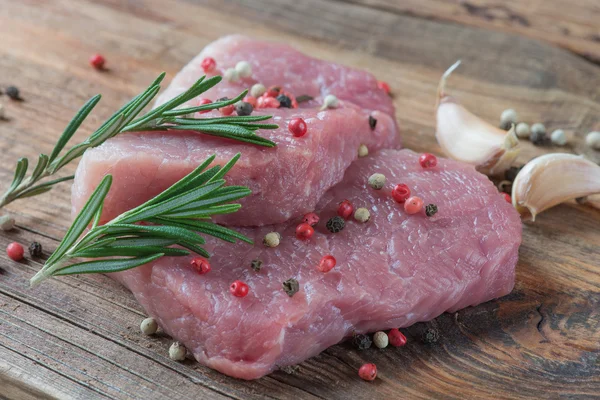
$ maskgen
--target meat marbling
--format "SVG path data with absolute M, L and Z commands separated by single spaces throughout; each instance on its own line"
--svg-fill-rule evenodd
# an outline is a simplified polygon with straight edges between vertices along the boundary
M 156 318 L 165 331 L 185 344 L 199 362 L 231 376 L 246 379 L 257 378 L 281 366 L 299 363 L 352 334 L 405 326 L 431 319 L 446 311 L 453 311 L 505 295 L 512 291 L 521 236 L 521 224 L 518 214 L 504 199 L 489 180 L 469 166 L 455 161 L 440 159 L 438 167 L 426 170 L 420 167 L 417 155 L 411 151 L 384 150 L 375 155 L 356 161 L 347 171 L 343 180 L 324 195 L 317 207 L 321 220 L 312 239 L 305 241 L 298 240 L 293 232 L 298 221 L 259 228 L 245 228 L 240 230 L 256 242 L 254 246 L 242 243 L 233 245 L 212 239 L 208 240 L 207 249 L 211 254 L 212 271 L 205 275 L 198 275 L 190 265 L 190 257 L 161 259 L 149 265 L 112 275 L 130 289 L 149 314 Z M 408 215 L 390 196 L 391 186 L 401 182 L 408 184 L 414 194 L 438 206 L 439 212 L 430 218 L 422 214 Z M 357 207 L 367 207 L 371 213 L 371 220 L 363 224 L 349 220 L 343 231 L 333 235 L 324 229 L 325 221 L 334 215 L 338 203 L 347 198 Z M 236 279 L 244 280 L 250 287 L 249 295 L 243 298 L 233 297 L 228 286 Z M 376 192 L 367 185 L 368 177 L 377 171 L 386 175 L 388 182 L 384 189 Z M 272 230 L 282 233 L 281 244 L 275 248 L 266 248 L 261 244 L 264 234 Z M 337 260 L 336 268 L 327 273 L 320 272 L 315 268 L 322 256 L 332 254 Z M 290 298 L 282 288 L 282 282 L 290 278 L 298 279 L 300 291 Z M 263 269 L 256 273 L 250 266 L 253 259 L 263 260 Z
M 112 173 L 114 183 L 104 205 L 103 222 L 150 199 L 184 176 L 210 155 L 217 154 L 216 163 L 222 164 L 239 151 L 243 156 L 228 176 L 228 184 L 248 186 L 254 193 L 241 201 L 243 208 L 234 215 L 221 216 L 215 219 L 221 223 L 242 226 L 263 225 L 282 222 L 313 209 L 324 192 L 342 179 L 345 170 L 357 157 L 357 148 L 365 143 L 371 152 L 384 148 L 399 148 L 400 140 L 394 116 L 394 108 L 389 96 L 377 86 L 377 80 L 369 73 L 308 57 L 286 45 L 252 39 L 237 35 L 222 38 L 209 45 L 180 72 L 158 100 L 158 105 L 188 89 L 203 73 L 200 63 L 208 55 L 217 60 L 217 69 L 208 75 L 223 74 L 225 69 L 235 66 L 238 61 L 247 60 L 253 67 L 252 77 L 235 82 L 224 81 L 200 96 L 214 100 L 223 97 L 234 97 L 258 81 L 267 86 L 280 85 L 292 94 L 315 96 L 314 100 L 301 103 L 298 109 L 258 109 L 252 115 L 272 115 L 280 128 L 276 130 L 259 130 L 259 134 L 277 143 L 275 148 L 264 148 L 211 137 L 192 132 L 148 132 L 121 134 L 98 147 L 87 151 L 79 165 L 72 191 L 74 209 L 80 208 L 105 174 Z M 309 131 L 304 137 L 294 138 L 288 131 L 287 122 L 296 117 L 304 117 Z M 320 112 L 323 96 L 333 93 L 340 99 L 340 107 Z M 369 114 L 378 120 L 374 130 L 369 127 Z M 201 116 L 219 116 L 217 111 Z

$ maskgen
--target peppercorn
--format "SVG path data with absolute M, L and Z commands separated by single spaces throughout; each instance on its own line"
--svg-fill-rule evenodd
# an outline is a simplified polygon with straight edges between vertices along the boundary
M 310 213 L 308 213 L 303 216 L 303 222 L 308 224 L 313 227 L 318 224 L 318 223 L 320 219 L 318 215 L 316 213 L 312 212 Z
M 3 215 L 5 216 L 0 216 L 0 230 L 5 231 L 9 231 L 13 229 L 15 225 L 15 219 L 11 217 L 8 215 Z
M 414 214 L 418 213 L 422 210 L 423 206 L 423 201 L 420 197 L 414 196 L 412 196 L 405 201 L 404 206 L 405 211 L 409 214 Z
M 438 212 L 438 207 L 434 204 L 428 204 L 425 208 L 425 212 L 428 217 L 430 217 L 434 215 Z
M 339 104 L 339 100 L 338 99 L 335 95 L 329 94 L 325 96 L 321 110 L 337 108 Z
M 587 145 L 591 148 L 596 150 L 600 150 L 600 131 L 595 131 L 588 133 L 585 140 Z
M 376 128 L 377 123 L 377 119 L 371 116 L 369 116 L 369 125 L 372 131 L 373 130 Z
M 513 124 L 517 123 L 518 119 L 518 115 L 514 109 L 507 109 L 502 112 L 500 119 L 500 125 L 501 129 L 508 130 L 512 125 Z
M 521 122 L 517 124 L 515 132 L 517 136 L 517 137 L 521 138 L 526 139 L 530 137 L 530 127 L 527 123 Z
M 291 297 L 299 291 L 299 284 L 297 280 L 292 278 L 289 279 L 283 282 L 283 287 L 284 291 L 288 294 L 289 297 Z
M 291 120 L 290 120 L 288 124 L 288 129 L 292 135 L 296 137 L 300 137 L 304 136 L 307 132 L 307 125 L 303 118 L 295 118 Z
M 376 190 L 379 190 L 383 188 L 385 184 L 386 180 L 386 178 L 383 174 L 379 173 L 374 173 L 376 174 L 371 175 L 368 180 L 368 183 L 370 187 Z
M 250 95 L 256 98 L 260 97 L 261 96 L 266 92 L 266 88 L 263 84 L 259 83 L 257 83 L 253 85 L 250 90 Z
M 239 77 L 240 79 L 238 72 L 233 68 L 229 68 L 227 69 L 226 69 L 223 76 L 226 80 L 231 82 L 235 82 L 239 81 Z
M 334 257 L 330 255 L 325 255 L 321 260 L 317 268 L 319 271 L 324 272 L 328 272 L 335 267 L 337 261 Z
M 544 145 L 547 141 L 547 139 L 545 131 L 539 131 L 541 130 L 533 131 L 533 129 L 530 136 L 530 140 L 534 145 L 539 146 Z
M 368 147 L 366 145 L 362 144 L 361 144 L 358 149 L 358 157 L 363 158 L 361 157 L 366 157 L 369 153 Z
M 22 245 L 16 242 L 13 242 L 8 245 L 6 250 L 8 257 L 15 261 L 19 261 L 23 259 L 24 254 L 24 250 Z
M 405 184 L 397 184 L 392 191 L 392 196 L 396 202 L 403 204 L 410 196 L 411 192 L 409 187 Z
M 178 361 L 182 361 L 185 359 L 186 355 L 186 348 L 178 342 L 173 342 L 169 349 L 169 357 L 173 360 Z
M 232 114 L 235 108 L 235 106 L 231 104 L 230 105 L 224 106 L 218 109 L 221 114 L 225 116 L 228 116 Z M 230 99 L 227 97 L 222 97 L 216 100 L 218 102 L 222 102 L 227 101 Z
M 365 208 L 359 208 L 355 211 L 354 216 L 355 220 L 356 220 L 363 223 L 368 222 L 370 219 L 370 212 Z
M 439 331 L 433 328 L 429 328 L 423 333 L 422 337 L 422 341 L 426 344 L 431 344 L 436 343 L 439 339 Z
M 31 257 L 34 258 L 38 258 L 42 256 L 43 252 L 42 246 L 39 242 L 35 241 L 30 244 L 30 245 L 28 249 Z
M 326 226 L 327 230 L 331 232 L 332 233 L 337 233 L 343 230 L 345 226 L 345 221 L 342 217 L 338 216 L 336 216 L 331 218 L 327 221 Z
M 238 116 L 246 116 L 251 115 L 254 109 L 254 107 L 250 103 L 243 101 L 236 103 L 235 108 L 235 110 Z
M 238 297 L 244 297 L 248 294 L 249 290 L 249 286 L 244 282 L 239 280 L 235 280 L 230 286 L 230 293 L 235 296 Z
M 238 73 L 239 77 L 244 78 L 250 77 L 252 74 L 252 67 L 250 63 L 246 61 L 239 61 L 236 65 L 234 70 Z
M 373 342 L 375 346 L 381 349 L 387 347 L 389 343 L 389 339 L 387 334 L 383 331 L 379 331 L 374 334 L 373 338 Z
M 372 381 L 376 379 L 377 373 L 377 368 L 375 364 L 372 363 L 368 363 L 361 366 L 358 372 L 359 377 L 364 380 L 367 381 Z
M 510 194 L 506 193 L 502 193 L 502 194 L 504 198 L 508 203 L 512 204 L 512 199 Z
M 259 272 L 261 270 L 263 262 L 260 260 L 256 259 L 251 261 L 251 267 L 255 272 Z
M 563 146 L 567 143 L 567 139 L 566 135 L 564 131 L 560 129 L 559 129 L 552 131 L 550 138 L 552 143 L 559 146 Z
M 211 57 L 207 57 L 203 59 L 201 63 L 201 67 L 205 73 L 213 72 L 216 67 L 216 61 Z
M 406 337 L 396 328 L 392 328 L 388 333 L 388 339 L 390 344 L 395 347 L 400 347 L 405 345 L 407 341 Z
M 314 234 L 314 228 L 310 225 L 307 223 L 300 223 L 296 228 L 296 237 L 301 240 L 307 240 L 311 238 Z
M 8 86 L 5 90 L 5 94 L 12 100 L 21 100 L 20 96 L 20 92 L 18 88 L 15 86 Z
M 368 335 L 362 334 L 357 334 L 355 335 L 354 335 L 352 343 L 356 347 L 360 350 L 364 350 L 370 348 L 372 343 L 372 341 Z
M 273 98 L 277 97 L 280 93 L 281 92 L 281 88 L 278 86 L 271 86 L 266 90 L 265 95 L 265 96 L 269 97 L 273 97 Z
M 280 108 L 292 108 L 292 103 L 291 99 L 287 96 L 283 94 L 281 94 L 276 97 L 280 104 Z
M 253 109 L 256 108 L 257 100 L 256 98 L 250 95 L 246 95 L 242 100 L 242 101 L 250 104 L 253 108 Z M 240 102 L 236 103 L 239 104 L 239 103 Z
M 524 166 L 517 166 L 519 167 L 513 166 L 510 167 L 510 168 L 506 170 L 504 176 L 506 180 L 511 181 L 511 182 L 515 180 L 516 177 L 519 172 L 523 167 Z
M 347 220 L 353 214 L 354 210 L 354 208 L 352 204 L 349 200 L 345 200 L 338 204 L 337 214 L 341 217 Z
M 271 232 L 266 235 L 265 236 L 263 240 L 263 244 L 268 247 L 272 247 L 273 248 L 278 246 L 280 242 L 281 236 L 279 233 L 275 232 Z
M 205 274 L 211 271 L 211 267 L 209 261 L 202 257 L 197 257 L 193 259 L 192 258 L 191 264 L 194 269 L 200 274 Z
M 391 95 L 391 91 L 390 87 L 386 82 L 382 81 L 378 81 L 377 84 L 378 88 L 384 90 L 386 94 Z
M 436 156 L 432 154 L 428 153 L 424 153 L 420 155 L 419 160 L 419 164 L 420 164 L 422 168 L 426 169 L 428 168 L 432 168 L 436 166 L 438 161 Z
M 140 327 L 141 332 L 146 335 L 152 335 L 156 333 L 158 329 L 158 325 L 155 319 L 153 318 L 146 318 L 141 322 Z

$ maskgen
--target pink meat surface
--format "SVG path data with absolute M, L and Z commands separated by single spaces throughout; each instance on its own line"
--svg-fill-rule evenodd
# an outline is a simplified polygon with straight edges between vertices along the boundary
M 390 97 L 377 87 L 377 80 L 369 73 L 308 57 L 286 45 L 254 40 L 241 36 L 228 36 L 209 45 L 179 73 L 158 100 L 158 104 L 178 95 L 204 74 L 200 65 L 204 57 L 211 56 L 217 61 L 217 70 L 211 74 L 219 74 L 243 59 L 251 62 L 253 69 L 252 76 L 236 83 L 224 81 L 201 96 L 215 100 L 224 96 L 232 98 L 259 81 L 267 86 L 280 85 L 294 95 L 311 95 L 316 99 L 301 104 L 298 109 L 258 109 L 252 115 L 271 115 L 280 128 L 276 130 L 262 130 L 258 133 L 278 144 L 275 148 L 265 148 L 211 137 L 193 132 L 148 132 L 121 134 L 98 147 L 87 151 L 79 165 L 72 191 L 73 209 L 80 209 L 105 174 L 112 174 L 114 183 L 104 205 L 104 222 L 140 204 L 161 192 L 188 173 L 212 154 L 217 154 L 216 163 L 223 164 L 239 151 L 243 156 L 228 176 L 228 184 L 248 186 L 254 193 L 241 201 L 243 208 L 238 213 L 217 218 L 220 223 L 242 226 L 264 225 L 283 222 L 313 209 L 323 194 L 332 186 L 341 180 L 346 169 L 357 157 L 357 148 L 363 143 L 372 151 L 384 148 L 399 148 L 400 140 Z M 308 133 L 302 138 L 294 138 L 287 129 L 289 120 L 302 117 L 308 125 Z M 323 95 L 334 93 L 340 100 L 339 108 L 320 111 Z M 375 129 L 369 127 L 369 115 L 378 120 Z M 201 116 L 220 116 L 216 111 Z
M 454 311 L 508 294 L 513 288 L 521 234 L 521 218 L 487 178 L 469 166 L 455 161 L 440 159 L 437 168 L 425 170 L 418 164 L 418 155 L 408 150 L 385 150 L 351 164 L 342 181 L 327 192 L 316 207 L 321 219 L 311 240 L 301 241 L 294 236 L 296 221 L 258 228 L 243 228 L 239 230 L 255 241 L 255 246 L 243 243 L 230 244 L 209 238 L 207 248 L 211 255 L 212 272 L 200 276 L 190 266 L 190 257 L 161 259 L 152 264 L 112 275 L 130 289 L 149 314 L 156 318 L 165 331 L 185 344 L 198 361 L 228 375 L 245 379 L 259 378 L 280 366 L 296 364 L 339 342 L 354 332 L 363 333 L 395 327 L 406 327 L 416 322 L 429 320 L 446 311 Z M 430 218 L 424 214 L 408 215 L 391 197 L 392 186 L 400 182 L 408 184 L 413 193 L 438 206 L 439 212 Z M 366 207 L 372 214 L 367 224 L 348 220 L 343 231 L 332 235 L 325 228 L 325 221 L 334 215 L 338 203 L 347 198 L 357 207 Z M 238 278 L 250 285 L 249 295 L 243 298 L 233 297 L 228 286 Z M 368 176 L 376 172 L 383 173 L 389 181 L 381 191 L 375 191 L 367 185 Z M 329 253 L 337 259 L 337 266 L 327 274 L 315 269 L 321 258 Z M 262 239 L 269 231 L 278 231 L 283 238 L 276 249 L 262 246 Z M 282 283 L 290 278 L 298 279 L 300 291 L 290 298 L 282 288 Z M 256 272 L 249 266 L 256 258 L 263 262 L 262 270 Z

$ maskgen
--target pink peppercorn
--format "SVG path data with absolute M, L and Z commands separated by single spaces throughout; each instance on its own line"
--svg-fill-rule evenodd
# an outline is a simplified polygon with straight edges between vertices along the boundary
M 392 191 L 392 198 L 399 203 L 404 203 L 410 196 L 411 192 L 409 188 L 406 184 L 397 184 Z
M 248 95 L 244 97 L 242 101 L 250 104 L 254 107 L 252 108 L 256 108 L 257 104 L 257 100 L 255 97 Z
M 201 65 L 202 68 L 205 73 L 212 72 L 216 67 L 216 61 L 211 57 L 207 57 L 202 60 Z
M 228 116 L 232 114 L 235 108 L 234 104 L 219 108 L 219 112 L 224 116 Z
M 6 250 L 8 257 L 15 261 L 19 261 L 23 259 L 24 253 L 24 249 L 22 245 L 16 242 L 13 242 L 8 245 Z
M 437 159 L 435 155 L 428 153 L 423 153 L 425 154 L 421 154 L 419 158 L 419 162 L 422 168 L 432 168 L 436 166 L 437 164 Z
M 265 95 L 261 95 L 257 100 L 256 104 L 256 108 L 279 108 L 280 104 L 280 103 L 276 98 L 267 96 Z
M 324 272 L 328 272 L 335 267 L 336 263 L 336 259 L 331 255 L 325 255 L 321 260 L 317 268 L 319 271 Z
M 314 228 L 312 226 L 307 223 L 300 223 L 296 228 L 296 236 L 298 239 L 305 240 L 309 239 L 313 236 L 314 232 Z
M 198 100 L 198 106 L 204 105 L 212 103 L 212 102 L 210 99 L 202 98 Z M 199 111 L 198 113 L 200 114 L 204 114 L 210 112 L 210 110 L 206 110 L 204 111 Z
M 381 89 L 385 91 L 385 93 L 389 95 L 391 91 L 389 84 L 383 81 L 378 81 L 377 85 L 379 89 Z
M 104 69 L 104 68 L 106 61 L 104 57 L 100 54 L 95 54 L 90 57 L 89 61 L 92 66 L 97 69 Z
M 376 365 L 372 363 L 368 363 L 361 366 L 358 372 L 359 377 L 364 380 L 367 381 L 374 381 L 377 375 L 377 369 Z
M 199 274 L 205 274 L 211 271 L 211 267 L 209 262 L 204 258 L 200 257 L 195 257 L 191 262 L 191 264 L 194 268 Z
M 244 297 L 248 294 L 249 290 L 249 288 L 247 284 L 239 280 L 235 280 L 230 286 L 230 293 L 237 297 Z
M 399 347 L 403 346 L 407 343 L 407 339 L 406 338 L 397 328 L 393 328 L 388 332 L 388 336 L 389 342 L 391 345 L 395 347 Z
M 353 206 L 349 200 L 344 200 L 344 201 L 340 203 L 337 210 L 337 214 L 341 217 L 347 220 L 351 217 L 354 211 L 354 210 Z
M 404 208 L 407 213 L 410 214 L 415 214 L 421 211 L 424 203 L 422 199 L 416 196 L 411 196 L 413 197 L 408 198 L 404 204 Z
M 296 137 L 300 137 L 304 136 L 307 132 L 307 125 L 303 118 L 295 118 L 291 120 L 290 120 L 288 124 L 288 130 Z
M 507 202 L 512 204 L 512 200 L 510 195 L 507 193 L 502 193 L 504 197 Z
M 303 222 L 309 224 L 309 225 L 314 227 L 318 223 L 320 219 L 318 215 L 316 213 L 312 212 L 304 215 L 303 220 Z

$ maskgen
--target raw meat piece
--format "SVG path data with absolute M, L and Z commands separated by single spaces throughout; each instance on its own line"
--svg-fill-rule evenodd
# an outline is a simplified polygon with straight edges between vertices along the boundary
M 357 148 L 364 143 L 371 150 L 399 147 L 400 141 L 390 98 L 378 88 L 374 77 L 365 72 L 308 57 L 285 45 L 253 40 L 239 36 L 229 36 L 211 44 L 176 76 L 171 85 L 159 99 L 159 103 L 179 94 L 203 74 L 200 65 L 203 58 L 210 55 L 216 59 L 218 68 L 214 73 L 222 73 L 224 68 L 233 67 L 239 60 L 246 60 L 253 65 L 253 76 L 237 83 L 224 81 L 202 96 L 206 98 L 234 97 L 259 80 L 266 85 L 284 85 L 286 90 L 296 95 L 306 94 L 315 96 L 315 100 L 300 104 L 299 109 L 257 109 L 252 115 L 272 115 L 280 128 L 272 131 L 262 130 L 258 134 L 277 143 L 277 147 L 271 149 L 214 138 L 194 132 L 144 132 L 118 135 L 101 146 L 87 151 L 79 165 L 72 191 L 74 208 L 80 208 L 105 174 L 113 174 L 113 185 L 104 205 L 104 222 L 158 194 L 188 173 L 210 155 L 217 154 L 216 163 L 223 164 L 239 151 L 243 156 L 228 176 L 228 184 L 248 186 L 254 193 L 241 201 L 243 208 L 233 216 L 228 214 L 215 219 L 221 223 L 242 226 L 262 225 L 283 222 L 313 209 L 324 192 L 342 179 L 345 170 L 357 156 Z M 309 126 L 305 137 L 295 138 L 288 132 L 287 122 L 296 117 L 303 117 Z M 320 112 L 321 96 L 334 92 L 341 99 L 339 108 Z M 378 120 L 374 131 L 369 125 L 369 114 Z M 217 111 L 202 116 L 219 116 Z
M 445 311 L 454 311 L 508 294 L 513 289 L 518 250 L 521 239 L 521 222 L 517 213 L 485 176 L 475 171 L 473 167 L 451 160 L 440 159 L 438 167 L 425 170 L 419 165 L 418 155 L 410 151 L 384 150 L 373 156 L 358 160 L 350 166 L 343 180 L 324 195 L 317 207 L 321 219 L 311 240 L 302 241 L 295 238 L 294 232 L 297 221 L 259 228 L 240 229 L 255 241 L 254 247 L 243 242 L 234 245 L 210 239 L 206 249 L 211 253 L 212 272 L 200 276 L 190 267 L 190 257 L 161 259 L 153 264 L 112 275 L 130 289 L 138 300 L 169 334 L 181 341 L 191 350 L 198 361 L 228 375 L 245 379 L 257 378 L 281 366 L 299 363 L 352 334 L 405 326 L 434 318 Z M 324 229 L 325 221 L 334 215 L 338 202 L 348 198 L 356 207 L 368 207 L 372 220 L 363 224 L 350 220 L 343 231 L 333 235 Z M 423 213 L 409 216 L 391 197 L 391 188 L 398 183 L 406 183 L 414 194 L 438 206 L 439 212 L 430 218 Z M 250 287 L 249 295 L 243 298 L 231 296 L 228 286 L 236 279 L 244 280 Z M 368 177 L 377 171 L 386 175 L 388 182 L 382 190 L 376 192 L 367 185 Z M 315 269 L 321 258 L 329 253 L 337 259 L 337 267 L 325 274 Z M 273 230 L 281 233 L 281 244 L 275 248 L 265 248 L 261 242 L 265 234 Z M 298 279 L 300 291 L 290 298 L 282 288 L 282 282 L 290 278 Z M 262 271 L 256 273 L 250 266 L 254 258 L 263 261 Z

